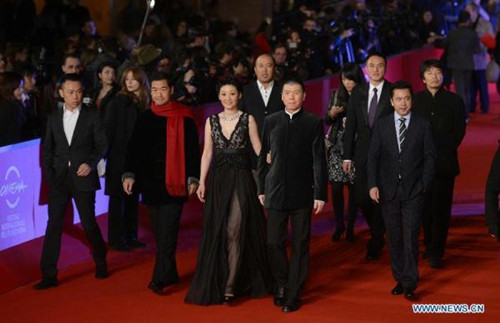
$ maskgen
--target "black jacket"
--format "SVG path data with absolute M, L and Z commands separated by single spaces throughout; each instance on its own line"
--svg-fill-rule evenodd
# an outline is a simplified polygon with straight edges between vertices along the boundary
M 368 157 L 368 188 L 379 187 L 381 200 L 389 201 L 395 197 L 400 184 L 403 190 L 403 195 L 398 197 L 402 200 L 410 199 L 419 194 L 430 189 L 434 176 L 436 153 L 432 136 L 432 131 L 430 122 L 416 114 L 412 113 L 405 137 L 405 144 L 403 150 L 399 152 L 396 129 L 395 130 L 394 113 L 380 119 L 375 123 L 369 148 Z
M 366 165 L 368 149 L 370 142 L 371 130 L 368 124 L 368 110 L 369 84 L 364 84 L 354 88 L 349 100 L 345 131 L 344 136 L 344 160 L 352 160 L 358 170 L 364 168 Z M 385 80 L 378 102 L 375 118 L 375 124 L 382 117 L 392 113 L 394 110 L 391 105 L 390 100 L 390 93 L 391 83 Z
M 12 102 L 5 100 L 0 98 L 0 147 L 3 146 L 18 143 L 21 139 L 21 107 Z
M 71 174 L 74 183 L 77 189 L 81 191 L 94 191 L 100 189 L 100 185 L 98 175 L 96 170 L 96 166 L 100 159 L 104 156 L 107 146 L 107 140 L 104 128 L 101 121 L 100 113 L 95 109 L 83 105 L 78 118 L 72 139 L 71 145 L 69 145 L 63 127 L 63 109 L 59 108 L 51 113 L 48 118 L 45 140 L 43 147 L 43 162 L 45 169 L 45 173 L 50 186 L 54 186 L 62 184 L 67 172 Z M 89 175 L 82 177 L 76 175 L 77 170 L 82 163 L 87 163 L 92 169 Z M 67 169 L 70 162 L 71 166 Z
M 168 193 L 165 186 L 165 172 L 166 146 L 166 130 L 167 118 L 158 116 L 148 109 L 140 114 L 137 121 L 136 126 L 129 144 L 124 172 L 134 174 L 136 181 L 134 185 L 134 190 L 142 193 L 143 203 L 151 205 L 167 204 L 175 201 L 182 202 L 187 198 L 171 197 Z M 199 179 L 200 173 L 200 154 L 197 130 L 194 120 L 190 118 L 184 118 L 186 183 L 190 177 Z
M 481 52 L 480 40 L 476 32 L 471 28 L 463 26 L 459 26 L 458 28 L 450 31 L 445 40 L 443 46 L 447 56 L 447 65 L 450 70 L 474 70 L 474 55 Z
M 250 114 L 255 118 L 260 134 L 264 130 L 262 129 L 265 117 L 276 112 L 284 110 L 284 105 L 281 98 L 282 86 L 280 83 L 275 81 L 269 99 L 267 107 L 265 105 L 258 87 L 257 81 L 254 81 L 244 87 L 242 98 L 239 103 L 239 106 L 241 110 Z
M 241 110 L 250 114 L 254 117 L 258 128 L 259 134 L 262 134 L 263 130 L 264 120 L 267 116 L 284 109 L 284 105 L 281 98 L 282 87 L 281 83 L 274 81 L 273 89 L 272 89 L 267 106 L 265 106 L 262 96 L 258 87 L 257 81 L 253 81 L 244 87 L 242 98 L 239 102 L 239 107 Z M 257 157 L 249 141 L 247 149 L 251 158 L 252 169 L 257 169 Z
M 120 90 L 120 87 L 116 84 L 114 84 L 112 88 L 101 100 L 101 101 L 98 108 L 97 103 L 97 99 L 99 94 L 102 87 L 100 87 L 96 88 L 92 94 L 92 103 L 93 107 L 94 107 L 100 111 L 103 117 L 105 116 L 108 105 L 110 104 L 117 95 Z
M 327 201 L 327 173 L 324 144 L 324 134 L 322 120 L 317 116 L 302 109 L 290 118 L 285 111 L 279 112 L 265 118 L 262 139 L 262 148 L 258 165 L 259 194 L 266 194 L 265 207 L 269 209 L 282 210 L 292 210 L 312 208 L 314 199 Z M 271 164 L 267 163 L 266 156 L 270 151 L 271 157 Z
M 465 135 L 466 127 L 464 102 L 457 94 L 441 89 L 434 96 L 427 90 L 416 93 L 413 98 L 414 112 L 424 117 L 431 122 L 435 147 L 437 152 L 436 173 L 436 177 L 454 177 L 460 174 L 457 150 Z
M 121 196 L 124 194 L 121 181 L 121 177 L 124 171 L 125 160 L 128 144 L 134 130 L 137 117 L 140 111 L 140 107 L 129 97 L 123 94 L 118 94 L 109 104 L 105 111 L 104 122 L 109 143 L 107 155 L 106 168 L 106 177 L 105 194 L 115 196 Z

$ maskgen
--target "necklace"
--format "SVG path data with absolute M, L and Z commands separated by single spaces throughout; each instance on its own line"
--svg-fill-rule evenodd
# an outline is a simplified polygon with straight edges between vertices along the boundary
M 241 114 L 240 110 L 239 112 L 236 113 L 232 115 L 227 115 L 223 112 L 221 113 L 220 118 L 225 121 L 228 122 L 233 121 L 239 118 Z

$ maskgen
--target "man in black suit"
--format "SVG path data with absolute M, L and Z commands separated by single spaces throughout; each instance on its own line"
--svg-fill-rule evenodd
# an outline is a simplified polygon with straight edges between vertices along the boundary
M 68 74 L 63 77 L 59 93 L 64 102 L 63 107 L 53 111 L 48 117 L 47 128 L 43 150 L 43 162 L 49 186 L 49 198 L 48 207 L 49 217 L 46 230 L 41 260 L 42 280 L 33 287 L 38 290 L 57 286 L 57 263 L 59 257 L 64 215 L 67 204 L 74 198 L 85 233 L 92 247 L 92 253 L 96 266 L 95 277 L 99 279 L 107 278 L 108 274 L 106 260 L 106 247 L 100 230 L 95 219 L 95 191 L 100 189 L 100 185 L 96 167 L 106 150 L 107 141 L 98 110 L 82 105 L 82 101 L 84 90 L 81 80 L 76 74 Z
M 472 73 L 474 69 L 474 54 L 478 54 L 482 51 L 479 38 L 476 32 L 470 28 L 471 24 L 471 19 L 470 14 L 466 11 L 462 11 L 459 15 L 458 24 L 458 28 L 450 31 L 447 36 L 443 45 L 446 55 L 448 68 L 451 70 L 457 94 L 463 99 L 464 103 L 466 119 L 468 116 L 468 110 L 471 104 L 471 87 Z
M 363 214 L 370 230 L 371 237 L 367 245 L 366 260 L 378 260 L 384 244 L 384 225 L 379 206 L 370 200 L 368 192 L 366 166 L 368 149 L 373 125 L 380 118 L 390 114 L 393 110 L 390 104 L 390 91 L 391 83 L 384 79 L 387 64 L 386 59 L 381 53 L 371 53 L 367 59 L 366 66 L 369 78 L 369 83 L 358 86 L 353 91 L 349 103 L 344 136 L 344 156 L 343 168 L 345 172 L 350 172 L 355 166 L 355 179 L 354 186 L 357 203 L 361 206 Z
M 465 135 L 466 124 L 465 119 L 465 107 L 462 99 L 456 94 L 442 88 L 443 79 L 442 66 L 438 60 L 425 60 L 421 66 L 420 75 L 426 86 L 426 90 L 414 94 L 414 112 L 424 117 L 431 122 L 437 154 L 436 171 L 432 187 L 426 196 L 426 202 L 423 217 L 424 239 L 426 250 L 423 256 L 428 258 L 431 268 L 440 268 L 445 248 L 451 214 L 455 177 L 460 174 L 457 150 Z
M 254 69 L 257 79 L 244 87 L 242 98 L 239 103 L 239 108 L 244 111 L 254 116 L 256 122 L 258 127 L 259 133 L 262 133 L 262 129 L 265 117 L 275 112 L 282 111 L 284 107 L 281 96 L 282 85 L 278 82 L 274 81 L 275 65 L 273 57 L 268 54 L 262 54 L 256 59 Z M 252 158 L 252 168 L 257 169 L 257 158 L 252 149 L 250 149 Z
M 412 105 L 412 89 L 409 83 L 399 81 L 392 86 L 391 103 L 394 108 L 395 112 L 378 120 L 374 127 L 368 153 L 368 184 L 370 189 L 369 193 L 372 200 L 381 205 L 387 231 L 392 271 L 397 284 L 391 292 L 396 295 L 404 293 L 406 298 L 414 300 L 418 277 L 418 237 L 424 203 L 424 193 L 430 189 L 434 174 L 436 153 L 432 136 L 432 131 L 430 122 L 421 116 L 411 113 Z
M 274 297 L 274 305 L 282 307 L 282 312 L 294 312 L 300 307 L 300 297 L 308 270 L 311 215 L 312 208 L 317 215 L 322 209 L 327 198 L 327 174 L 324 147 L 323 126 L 320 118 L 304 110 L 302 106 L 305 98 L 305 89 L 302 81 L 291 80 L 284 82 L 282 98 L 285 105 L 285 110 L 269 116 L 265 119 L 262 137 L 262 146 L 258 169 L 259 199 L 267 211 L 267 240 L 272 270 L 277 286 Z M 292 250 L 290 263 L 287 258 L 286 245 L 287 229 L 290 218 L 292 229 Z
M 486 224 L 488 227 L 488 233 L 493 237 L 500 241 L 500 212 L 499 205 L 500 183 L 500 146 L 497 149 L 492 161 L 486 184 L 485 191 L 485 212 Z M 500 144 L 500 140 L 497 142 Z
M 179 279 L 175 257 L 180 220 L 183 206 L 189 196 L 195 193 L 198 186 L 200 171 L 200 161 L 198 137 L 196 125 L 190 108 L 172 99 L 173 89 L 172 83 L 165 74 L 157 72 L 150 77 L 152 102 L 151 109 L 147 109 L 139 115 L 128 147 L 125 165 L 125 172 L 122 177 L 125 194 L 131 195 L 133 191 L 142 193 L 142 200 L 149 208 L 157 247 L 155 264 L 152 277 L 148 287 L 153 292 L 157 294 L 163 294 L 164 288 L 173 284 L 178 283 Z
M 254 116 L 261 133 L 265 117 L 273 113 L 284 109 L 284 105 L 281 96 L 282 85 L 274 80 L 275 64 L 273 57 L 268 54 L 263 54 L 256 58 L 254 70 L 257 79 L 244 87 L 242 98 L 240 101 L 240 109 Z

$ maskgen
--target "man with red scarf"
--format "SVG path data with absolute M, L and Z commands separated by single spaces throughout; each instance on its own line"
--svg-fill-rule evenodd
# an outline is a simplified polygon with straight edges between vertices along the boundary
M 160 73 L 156 73 L 151 76 L 151 88 L 152 102 L 151 109 L 145 110 L 138 118 L 134 132 L 130 141 L 126 159 L 125 172 L 122 177 L 124 191 L 130 195 L 134 189 L 142 194 L 142 202 L 149 206 L 157 248 L 155 265 L 152 279 L 148 286 L 154 293 L 162 294 L 165 287 L 179 282 L 175 256 L 180 218 L 183 205 L 189 196 L 196 192 L 200 170 L 200 161 L 197 129 L 190 108 L 171 99 L 173 89 L 167 75 Z

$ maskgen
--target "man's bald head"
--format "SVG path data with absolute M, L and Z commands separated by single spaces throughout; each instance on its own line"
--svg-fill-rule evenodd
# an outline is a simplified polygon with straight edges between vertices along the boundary
M 273 80 L 274 75 L 275 63 L 273 57 L 269 54 L 263 54 L 256 58 L 254 70 L 258 81 L 265 85 L 269 83 Z

